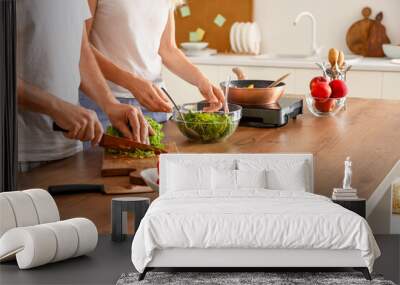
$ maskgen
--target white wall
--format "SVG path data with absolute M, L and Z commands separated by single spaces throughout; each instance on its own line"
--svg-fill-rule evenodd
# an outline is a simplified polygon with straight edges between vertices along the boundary
M 305 11 L 309 11 L 315 15 L 318 25 L 318 44 L 326 48 L 335 47 L 348 52 L 345 40 L 346 34 L 348 29 L 353 22 L 362 18 L 361 11 L 363 7 L 368 6 L 372 8 L 372 17 L 381 11 L 385 14 L 383 22 L 387 29 L 388 34 L 393 43 L 400 44 L 400 0 L 254 0 L 254 13 L 255 21 L 260 25 L 263 36 L 263 52 L 286 53 L 306 53 L 310 50 L 311 40 L 311 24 L 309 19 L 304 18 L 300 24 L 294 27 L 293 22 L 298 13 Z
M 396 214 L 392 214 L 392 201 L 393 197 L 392 192 L 392 183 L 399 181 L 400 177 L 400 161 L 398 161 L 390 171 L 367 201 L 366 209 L 367 219 L 370 226 L 372 230 L 375 234 L 400 234 L 400 216 Z

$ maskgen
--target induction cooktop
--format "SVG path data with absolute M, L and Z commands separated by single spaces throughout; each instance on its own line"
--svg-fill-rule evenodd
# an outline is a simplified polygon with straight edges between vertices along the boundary
M 242 114 L 242 118 L 239 124 L 246 126 L 264 128 L 268 128 L 281 127 L 286 125 L 289 121 L 289 119 L 296 119 L 298 115 L 303 114 L 303 100 L 298 98 L 280 98 L 277 104 L 273 104 L 261 106 L 243 106 Z

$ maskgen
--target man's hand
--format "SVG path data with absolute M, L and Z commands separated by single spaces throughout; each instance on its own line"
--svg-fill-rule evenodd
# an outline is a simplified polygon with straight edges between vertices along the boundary
M 127 104 L 117 103 L 112 103 L 104 110 L 113 126 L 116 128 L 126 137 L 137 142 L 148 144 L 149 142 L 148 135 L 155 135 L 153 130 L 144 117 L 140 109 L 138 109 L 133 106 Z
M 161 89 L 153 85 L 150 81 L 137 77 L 133 77 L 129 82 L 129 90 L 142 106 L 143 106 L 148 110 L 154 112 L 172 112 L 172 108 L 171 104 L 166 96 Z
M 102 137 L 103 133 L 103 128 L 94 111 L 59 100 L 57 101 L 57 105 L 50 114 L 50 115 L 57 125 L 64 129 L 69 131 L 63 135 L 70 139 L 74 139 L 84 141 L 91 141 L 94 146 L 99 143 Z

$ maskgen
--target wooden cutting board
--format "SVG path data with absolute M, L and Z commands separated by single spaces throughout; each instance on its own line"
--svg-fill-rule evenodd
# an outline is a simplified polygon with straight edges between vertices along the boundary
M 370 7 L 365 7 L 362 11 L 363 19 L 356 22 L 350 27 L 347 33 L 346 37 L 346 41 L 347 45 L 351 51 L 355 54 L 370 57 L 383 57 L 384 55 L 382 45 L 386 43 L 391 43 L 386 33 L 386 28 L 382 24 L 383 16 L 382 12 L 378 13 L 375 20 L 370 18 L 372 11 Z
M 116 155 L 111 154 L 104 152 L 103 155 L 102 165 L 101 172 L 101 176 L 105 177 L 122 176 L 130 176 L 131 172 L 139 173 L 144 169 L 157 167 L 157 163 L 158 157 L 139 159 L 128 157 L 123 157 Z M 175 143 L 166 143 L 165 150 L 170 153 L 174 153 L 179 152 Z M 144 182 L 142 180 L 137 184 L 134 185 L 144 185 Z
M 382 23 L 383 17 L 383 13 L 381 12 L 379 13 L 378 13 L 374 22 L 370 30 L 370 35 L 368 41 L 368 56 L 373 57 L 383 57 L 385 56 L 382 45 L 385 44 L 389 44 L 390 40 L 387 35 L 385 26 Z
M 150 188 L 151 187 L 144 186 L 132 185 L 129 183 L 125 184 L 127 185 L 105 185 L 104 192 L 104 194 L 109 195 L 113 195 L 132 194 L 151 193 L 155 191 Z

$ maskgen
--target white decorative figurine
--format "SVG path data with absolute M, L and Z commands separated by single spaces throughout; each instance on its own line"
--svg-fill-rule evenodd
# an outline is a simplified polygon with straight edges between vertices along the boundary
M 342 188 L 334 188 L 333 194 L 332 195 L 332 199 L 337 200 L 353 200 L 358 199 L 357 190 L 357 189 L 352 188 L 351 184 L 352 182 L 352 162 L 349 157 L 347 157 L 344 163 L 344 175 Z
M 347 157 L 344 163 L 345 166 L 344 173 L 343 185 L 343 189 L 352 189 L 351 185 L 352 175 L 352 162 L 350 159 L 350 157 Z

